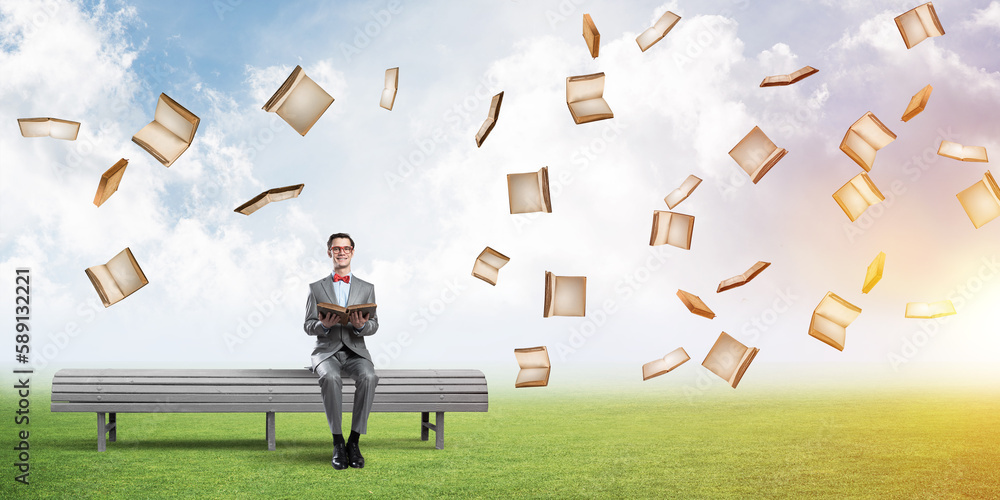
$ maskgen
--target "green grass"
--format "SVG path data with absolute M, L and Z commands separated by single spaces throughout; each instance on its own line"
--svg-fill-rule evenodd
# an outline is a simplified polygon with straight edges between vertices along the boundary
M 447 413 L 444 451 L 419 440 L 419 414 L 373 414 L 361 445 L 368 465 L 364 469 L 336 471 L 329 465 L 332 445 L 322 413 L 277 414 L 277 452 L 266 451 L 263 414 L 118 414 L 119 438 L 103 453 L 96 452 L 96 415 L 48 412 L 48 393 L 32 389 L 30 487 L 14 484 L 11 419 L 4 415 L 1 498 L 93 498 L 236 497 L 300 498 L 306 495 L 364 497 L 664 497 L 989 498 L 1000 493 L 1000 431 L 997 426 L 1000 404 L 995 392 L 866 391 L 860 388 L 835 392 L 745 390 L 741 387 L 688 397 L 677 393 L 627 392 L 535 389 L 492 390 L 489 413 Z M 3 398 L 3 413 L 12 414 L 15 402 L 8 390 Z

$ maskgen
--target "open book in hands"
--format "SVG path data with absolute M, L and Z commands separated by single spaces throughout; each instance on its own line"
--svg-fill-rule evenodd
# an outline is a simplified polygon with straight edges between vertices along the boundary
M 354 312 L 359 312 L 364 316 L 367 321 L 376 311 L 376 304 L 370 303 L 353 305 L 345 307 L 329 303 L 321 302 L 317 304 L 317 309 L 319 313 L 333 314 L 337 316 L 339 325 L 348 325 L 350 322 L 349 315 Z

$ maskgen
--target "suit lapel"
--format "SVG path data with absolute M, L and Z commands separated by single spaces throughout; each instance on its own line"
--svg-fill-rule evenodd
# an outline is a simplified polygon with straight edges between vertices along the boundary
M 348 305 L 352 305 L 360 303 L 360 297 L 363 292 L 363 286 L 361 281 L 354 278 L 351 279 L 355 282 L 351 284 L 348 299 Z
M 333 285 L 332 277 L 328 275 L 327 277 L 321 280 L 321 285 L 323 289 L 327 296 L 329 303 L 338 304 L 336 305 L 344 306 L 344 304 L 340 304 L 337 302 L 336 295 Z

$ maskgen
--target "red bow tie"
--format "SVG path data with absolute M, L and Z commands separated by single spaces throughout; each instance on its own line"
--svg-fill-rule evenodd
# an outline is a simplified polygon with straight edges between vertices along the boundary
M 348 284 L 350 283 L 350 275 L 345 276 L 341 276 L 336 274 L 334 274 L 333 278 L 333 282 L 342 281 Z

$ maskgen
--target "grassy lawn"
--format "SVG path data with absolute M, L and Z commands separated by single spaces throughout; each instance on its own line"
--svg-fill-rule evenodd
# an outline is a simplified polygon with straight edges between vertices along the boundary
M 336 472 L 329 464 L 332 445 L 322 413 L 277 414 L 277 452 L 266 451 L 263 414 L 118 414 L 118 442 L 108 444 L 108 452 L 96 453 L 96 414 L 49 413 L 49 393 L 32 390 L 30 487 L 14 484 L 11 419 L 4 416 L 2 498 L 94 498 L 233 497 L 300 498 L 307 495 L 363 497 L 663 497 L 996 498 L 1000 491 L 1000 400 L 995 391 L 868 391 L 861 388 L 818 392 L 741 389 L 713 391 L 691 398 L 678 392 L 650 391 L 617 393 L 602 388 L 594 397 L 584 390 L 492 389 L 489 413 L 446 413 L 444 451 L 419 440 L 419 414 L 372 414 L 369 434 L 361 440 L 367 467 Z M 2 398 L 4 413 L 12 413 L 15 402 L 7 390 Z

